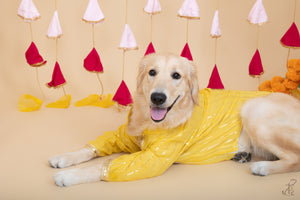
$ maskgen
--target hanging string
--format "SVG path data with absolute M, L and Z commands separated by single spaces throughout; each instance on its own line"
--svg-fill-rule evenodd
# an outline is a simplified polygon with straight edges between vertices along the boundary
M 57 37 L 55 38 L 56 42 L 56 61 L 58 61 L 58 38 Z
M 297 0 L 295 0 L 294 7 L 294 13 L 293 20 L 295 23 L 296 15 L 296 4 Z
M 126 49 L 123 49 L 123 58 L 122 73 L 122 80 L 124 80 L 124 76 L 125 66 L 125 53 Z M 128 5 L 128 1 L 126 0 L 125 3 L 126 3 L 125 8 L 125 24 L 127 24 L 127 13 Z
M 291 48 L 288 48 L 287 63 L 287 65 L 289 60 L 290 54 L 290 52 Z
M 217 43 L 218 37 L 216 37 L 215 40 L 215 56 L 214 59 L 216 65 L 217 63 Z M 220 9 L 219 8 L 219 0 L 217 0 L 217 3 L 216 10 Z
M 33 42 L 33 37 L 32 24 L 33 23 L 29 22 L 30 29 L 31 39 Z
M 55 10 L 57 10 L 57 0 L 55 0 Z
M 217 42 L 218 38 L 216 36 L 215 41 L 215 56 L 214 59 L 216 65 L 217 62 Z
M 295 0 L 294 3 L 294 11 L 293 18 L 293 22 L 295 22 L 296 16 L 296 2 L 298 1 Z M 287 62 L 287 65 L 290 57 L 290 52 L 291 48 L 288 48 Z
M 99 73 L 96 73 L 97 77 L 98 80 L 101 88 L 100 97 L 101 98 L 104 92 L 104 89 L 103 84 L 100 78 Z
M 126 0 L 126 3 L 125 10 L 126 8 L 125 13 L 125 24 L 127 24 L 127 11 L 128 5 L 128 1 Z
M 103 84 L 100 78 L 99 73 L 96 72 L 96 75 L 101 88 L 100 96 L 100 100 L 101 99 L 104 92 L 103 85 Z M 93 44 L 93 48 L 95 48 L 95 27 L 93 23 L 92 26 L 92 36 Z
M 63 92 L 65 96 L 68 101 L 68 104 L 69 102 L 70 104 L 69 99 L 65 90 L 64 86 L 62 86 Z
M 35 66 L 36 70 L 36 80 L 38 84 L 40 91 L 43 97 L 43 101 L 45 99 L 45 95 L 42 89 L 39 79 L 38 68 L 36 67 Z M 33 23 L 29 22 L 30 31 L 31 37 L 32 43 L 34 39 L 33 38 L 32 24 Z
M 41 93 L 43 97 L 43 101 L 45 99 L 45 95 L 42 89 L 39 79 L 38 68 L 36 67 L 35 66 L 36 70 L 36 79 Z
M 95 47 L 95 36 L 94 38 L 95 34 L 95 31 L 94 24 L 92 24 L 92 38 L 93 42 L 92 40 L 93 44 L 93 47 Z
M 187 18 L 186 32 L 186 43 L 188 43 L 189 27 L 189 19 Z
M 257 42 L 256 46 L 257 50 L 259 46 L 259 37 L 260 27 L 261 26 L 257 25 Z
M 153 30 L 152 32 L 153 28 L 153 15 L 151 12 L 150 17 L 150 27 L 151 25 L 150 30 L 150 35 L 151 33 L 150 38 L 151 43 L 153 38 L 152 39 Z
M 258 86 L 260 86 L 261 85 L 260 76 L 257 77 L 258 82 Z
M 122 69 L 123 67 L 122 72 L 122 80 L 124 80 L 124 76 L 125 64 L 125 51 L 126 51 L 124 48 L 123 53 L 123 64 Z

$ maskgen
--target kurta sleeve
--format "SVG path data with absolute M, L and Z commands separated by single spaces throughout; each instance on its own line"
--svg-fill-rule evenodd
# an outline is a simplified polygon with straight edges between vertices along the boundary
M 189 138 L 190 134 L 184 134 L 181 130 L 176 129 L 173 133 L 163 134 L 159 133 L 153 135 L 159 135 L 157 136 L 151 136 L 150 135 L 148 139 L 146 134 L 145 141 L 141 151 L 131 154 L 122 156 L 116 159 L 106 162 L 103 167 L 101 179 L 107 181 L 129 181 L 141 179 L 148 178 L 160 175 L 166 171 L 178 158 L 184 150 L 186 145 L 186 141 Z
M 112 154 L 112 153 L 129 152 L 131 153 L 139 151 L 140 149 L 136 141 L 136 137 L 128 135 L 126 132 L 126 125 L 122 125 L 115 131 L 109 131 L 100 136 L 95 140 L 88 143 L 88 146 L 92 147 L 92 149 L 95 149 L 97 155 L 100 156 L 104 156 Z

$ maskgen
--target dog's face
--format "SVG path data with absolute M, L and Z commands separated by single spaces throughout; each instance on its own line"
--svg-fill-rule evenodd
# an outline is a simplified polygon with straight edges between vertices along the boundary
M 135 95 L 134 106 L 132 110 L 132 116 L 130 119 L 130 125 L 134 124 L 140 126 L 137 124 L 143 125 L 147 124 L 149 128 L 153 129 L 158 128 L 170 128 L 175 127 L 184 122 L 189 118 L 193 110 L 194 105 L 198 103 L 198 88 L 196 72 L 193 63 L 182 57 L 170 54 L 151 54 L 142 59 L 140 63 L 137 81 L 137 90 Z

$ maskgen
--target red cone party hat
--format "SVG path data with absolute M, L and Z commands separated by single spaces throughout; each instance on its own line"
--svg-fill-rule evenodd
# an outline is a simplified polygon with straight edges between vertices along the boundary
M 300 47 L 300 38 L 298 29 L 294 21 L 293 24 L 291 26 L 281 39 L 281 43 L 285 46 L 292 47 Z
M 133 103 L 133 101 L 129 90 L 124 81 L 122 79 L 122 81 L 116 93 L 113 98 L 113 102 L 114 101 L 118 102 L 118 104 L 124 106 L 128 106 L 128 105 Z
M 193 60 L 190 50 L 188 43 L 186 43 L 186 46 L 185 44 L 183 51 L 182 49 L 181 56 L 184 57 L 185 57 L 189 60 L 193 61 Z
M 50 81 L 47 85 L 50 87 L 56 87 L 61 85 L 65 83 L 66 82 L 64 77 L 62 73 L 59 65 L 57 61 L 55 64 L 55 65 L 52 76 L 52 78 L 51 83 Z
M 155 53 L 155 50 L 153 45 L 152 42 L 150 42 L 147 48 L 146 52 L 144 56 L 148 55 L 149 54 Z
M 45 64 L 46 64 L 47 61 L 43 59 L 41 55 L 40 55 L 38 50 L 34 42 L 31 42 L 31 43 L 25 54 L 25 55 L 27 62 L 30 66 L 37 67 L 41 66 Z
M 218 70 L 216 65 L 215 65 L 210 78 L 209 83 L 207 87 L 207 88 L 216 89 L 224 89 L 224 87 L 220 77 L 219 74 Z
M 251 76 L 258 77 L 263 74 L 264 71 L 263 68 L 261 60 L 260 54 L 258 50 L 259 49 L 257 49 L 249 65 L 249 75 Z
M 103 72 L 103 67 L 98 53 L 94 47 L 92 50 L 84 60 L 84 65 L 85 69 L 91 72 Z

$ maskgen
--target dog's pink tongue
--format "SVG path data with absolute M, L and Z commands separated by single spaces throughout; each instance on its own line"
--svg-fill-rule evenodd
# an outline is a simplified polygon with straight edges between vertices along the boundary
M 151 115 L 152 119 L 157 120 L 162 120 L 165 116 L 167 112 L 167 108 L 157 108 L 153 107 L 152 109 L 151 107 Z

